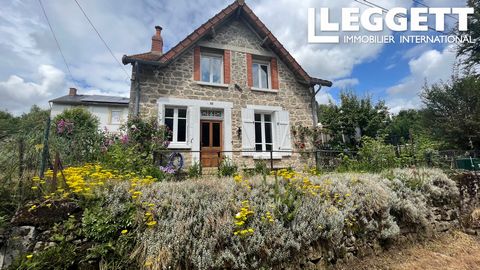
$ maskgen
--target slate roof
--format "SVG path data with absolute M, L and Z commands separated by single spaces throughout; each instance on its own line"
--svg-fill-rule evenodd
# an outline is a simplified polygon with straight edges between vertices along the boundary
M 310 84 L 319 84 L 330 87 L 333 83 L 329 81 L 317 78 L 310 77 L 307 73 L 277 39 L 259 19 L 243 0 L 236 0 L 199 27 L 184 39 L 164 54 L 160 54 L 155 52 L 150 52 L 128 56 L 124 55 L 121 61 L 125 64 L 132 63 L 138 60 L 152 62 L 158 62 L 159 65 L 167 65 L 170 63 L 201 39 L 210 33 L 212 28 L 216 28 L 233 16 L 243 16 L 262 39 L 266 39 L 267 44 L 294 73 L 300 81 Z
M 129 103 L 129 98 L 121 97 L 117 96 L 95 95 L 66 95 L 49 101 L 56 104 L 77 105 L 104 105 L 119 106 L 123 106 L 127 107 Z

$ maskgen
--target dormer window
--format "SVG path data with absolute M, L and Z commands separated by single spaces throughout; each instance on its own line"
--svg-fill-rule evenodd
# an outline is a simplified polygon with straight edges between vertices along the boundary
M 219 55 L 211 53 L 201 53 L 200 69 L 201 77 L 201 81 L 203 82 L 215 84 L 223 84 L 223 59 L 222 55 Z
M 261 89 L 270 89 L 271 87 L 271 80 L 270 63 L 266 62 L 258 61 L 253 60 L 252 69 L 253 87 Z

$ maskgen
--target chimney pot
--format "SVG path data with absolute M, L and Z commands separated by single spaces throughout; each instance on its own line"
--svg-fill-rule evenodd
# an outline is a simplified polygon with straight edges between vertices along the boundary
M 77 89 L 72 87 L 72 88 L 69 89 L 69 96 L 76 96 L 77 94 Z
M 155 26 L 155 29 L 156 31 L 154 36 L 152 36 L 152 44 L 151 51 L 155 53 L 162 54 L 163 52 L 163 39 L 161 35 L 162 27 L 160 26 Z

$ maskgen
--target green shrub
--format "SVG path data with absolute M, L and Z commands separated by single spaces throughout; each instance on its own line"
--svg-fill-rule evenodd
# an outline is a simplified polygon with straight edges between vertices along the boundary
M 102 138 L 102 136 L 99 131 L 99 122 L 98 118 L 85 109 L 76 106 L 75 108 L 67 109 L 53 119 L 52 123 L 51 134 L 53 134 L 50 141 L 51 143 L 50 149 L 59 153 L 64 165 L 73 165 L 96 161 L 99 155 Z
M 77 251 L 79 252 L 76 245 L 69 243 L 62 243 L 52 247 L 33 255 L 29 260 L 24 256 L 18 261 L 12 264 L 8 269 L 25 270 L 46 270 L 44 269 L 59 270 L 72 269 L 75 265 L 78 259 Z
M 228 157 L 224 157 L 220 164 L 218 168 L 218 176 L 221 177 L 232 176 L 236 174 L 238 170 L 238 166 L 234 163 L 232 159 Z
M 195 161 L 193 165 L 191 165 L 188 169 L 188 177 L 191 178 L 198 178 L 202 176 L 202 168 L 201 164 L 197 161 Z
M 159 179 L 165 179 L 165 173 L 159 168 L 159 164 L 155 164 L 155 156 L 160 150 L 165 150 L 169 142 L 165 140 L 167 132 L 164 126 L 158 126 L 156 119 L 144 120 L 137 118 L 131 118 L 122 129 L 124 134 L 104 134 L 102 153 L 99 158 L 102 164 L 109 168 L 118 170 L 122 172 L 134 172 L 143 175 L 149 175 Z

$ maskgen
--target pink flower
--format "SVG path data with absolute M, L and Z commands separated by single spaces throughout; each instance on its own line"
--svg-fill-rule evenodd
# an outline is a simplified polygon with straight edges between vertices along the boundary
M 127 134 L 125 134 L 121 136 L 120 139 L 121 143 L 124 144 L 128 144 L 129 140 L 129 138 Z

